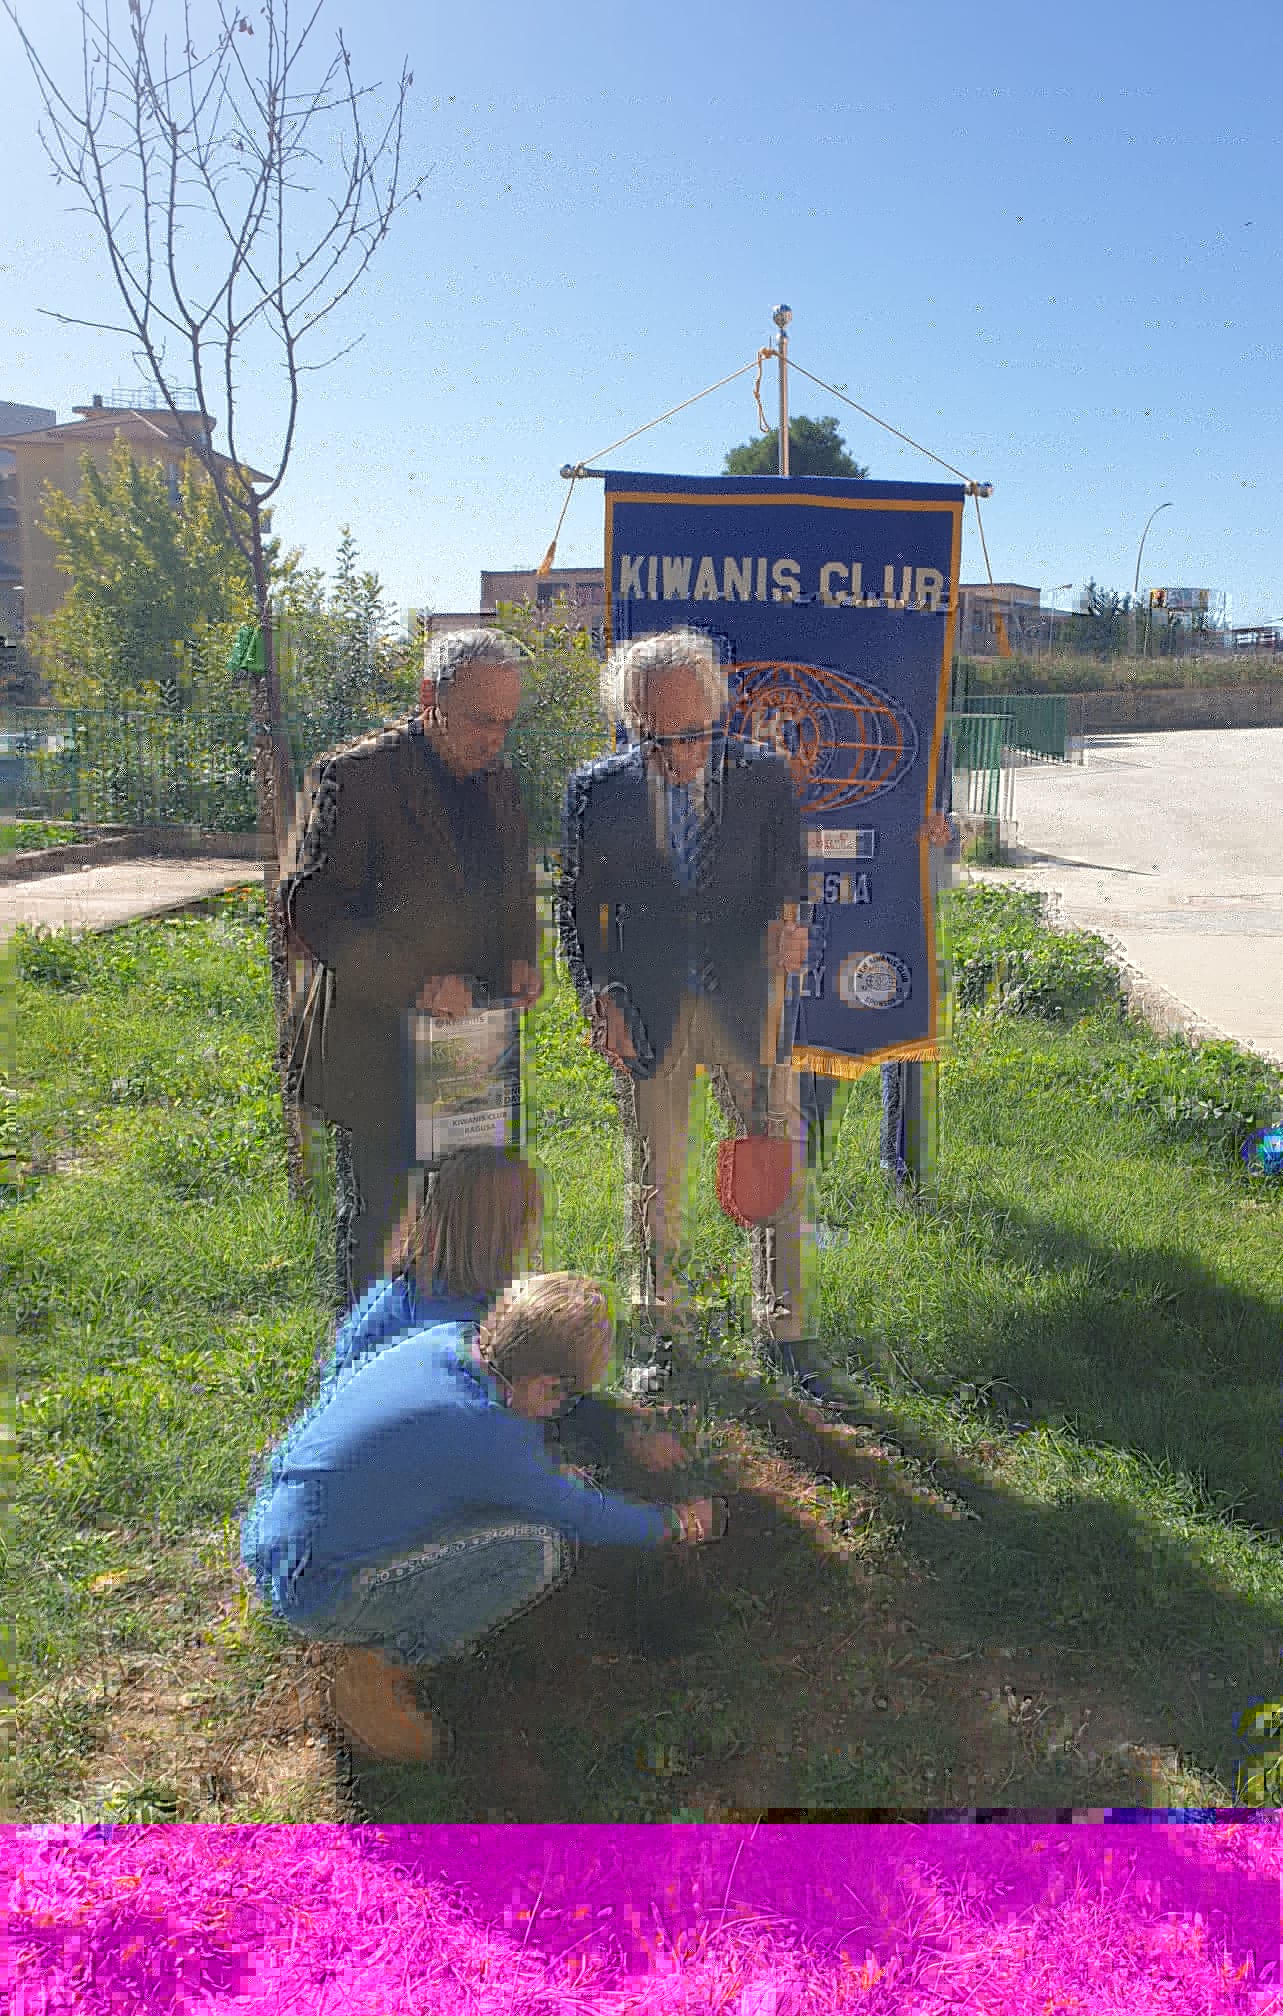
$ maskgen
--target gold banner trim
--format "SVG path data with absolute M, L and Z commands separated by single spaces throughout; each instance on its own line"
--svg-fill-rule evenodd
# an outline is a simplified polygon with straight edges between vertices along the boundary
M 793 1069 L 844 1080 L 854 1080 L 875 1066 L 897 1061 L 939 1062 L 939 1044 L 933 1041 L 919 1041 L 896 1046 L 862 1057 L 851 1057 L 805 1046 L 795 1046 L 790 1054 Z

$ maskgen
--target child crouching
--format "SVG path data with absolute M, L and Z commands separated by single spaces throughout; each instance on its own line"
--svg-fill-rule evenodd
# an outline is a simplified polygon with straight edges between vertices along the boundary
M 599 1384 L 608 1368 L 614 1332 L 605 1300 L 597 1286 L 576 1276 L 526 1277 L 505 1290 L 476 1333 L 466 1321 L 436 1321 L 353 1359 L 323 1383 L 320 1399 L 285 1437 L 243 1529 L 242 1555 L 273 1610 L 302 1636 L 348 1647 L 336 1677 L 337 1714 L 360 1745 L 386 1758 L 424 1761 L 442 1753 L 444 1734 L 416 1705 L 409 1671 L 464 1652 L 558 1585 L 572 1570 L 580 1544 L 657 1545 L 714 1538 L 725 1509 L 708 1500 L 677 1508 L 648 1505 L 590 1488 L 578 1475 L 555 1469 L 545 1446 L 543 1423 L 565 1404 Z

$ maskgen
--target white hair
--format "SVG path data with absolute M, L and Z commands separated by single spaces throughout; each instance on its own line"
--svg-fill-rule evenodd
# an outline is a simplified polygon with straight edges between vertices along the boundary
M 725 712 L 729 699 L 727 673 L 710 638 L 692 628 L 679 628 L 638 638 L 615 651 L 604 665 L 601 678 L 601 701 L 608 720 L 622 720 L 631 734 L 638 733 L 651 681 L 677 668 L 689 668 L 697 676 L 701 693 L 715 720 Z
M 460 668 L 471 663 L 523 666 L 527 655 L 519 644 L 502 631 L 478 628 L 439 635 L 425 645 L 423 678 L 435 682 L 438 697 L 451 687 Z

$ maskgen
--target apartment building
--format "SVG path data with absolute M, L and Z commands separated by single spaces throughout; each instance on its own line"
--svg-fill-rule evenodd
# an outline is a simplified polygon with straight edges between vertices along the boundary
M 20 522 L 17 501 L 17 458 L 12 449 L 0 445 L 0 639 L 21 639 L 24 628 L 23 599 L 23 575 L 20 554 Z M 27 434 L 48 428 L 56 422 L 56 411 L 0 399 L 0 438 Z
M 481 571 L 481 601 L 482 608 L 495 608 L 499 602 L 531 602 L 537 610 L 557 611 L 558 619 L 579 627 L 601 622 L 604 605 L 604 570 L 600 567 L 554 568 L 542 579 L 534 568 Z
M 186 443 L 202 434 L 211 437 L 215 421 L 195 408 L 174 415 L 155 403 L 155 392 L 135 395 L 111 394 L 111 404 L 96 394 L 89 405 L 74 408 L 76 420 L 59 424 L 53 411 L 0 404 L 0 456 L 11 458 L 7 470 L 0 466 L 3 506 L 0 510 L 0 532 L 8 545 L 0 545 L 0 558 L 13 572 L 0 578 L 7 586 L 8 604 L 18 618 L 14 634 L 21 636 L 33 619 L 49 616 L 58 608 L 70 584 L 57 566 L 55 545 L 42 529 L 41 518 L 46 484 L 74 496 L 80 493 L 81 457 L 87 451 L 97 465 L 105 470 L 113 443 L 123 437 L 137 460 L 163 463 L 175 502 Z M 34 425 L 3 426 L 6 414 L 38 414 Z

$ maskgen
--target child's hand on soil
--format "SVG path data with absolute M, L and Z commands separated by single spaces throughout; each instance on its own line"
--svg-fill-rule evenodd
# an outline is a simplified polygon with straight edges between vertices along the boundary
M 638 1422 L 629 1430 L 629 1450 L 634 1459 L 650 1470 L 663 1471 L 678 1467 L 689 1459 L 689 1454 L 680 1437 L 670 1431 L 650 1429 Z
M 698 1544 L 722 1538 L 727 1529 L 728 1509 L 725 1498 L 708 1498 L 672 1507 L 676 1525 L 673 1537 L 677 1544 Z

